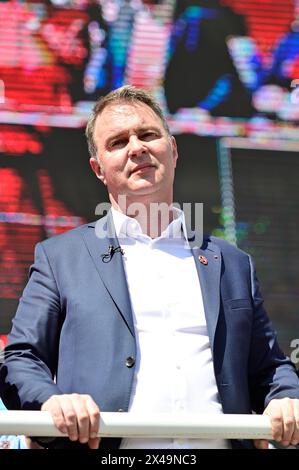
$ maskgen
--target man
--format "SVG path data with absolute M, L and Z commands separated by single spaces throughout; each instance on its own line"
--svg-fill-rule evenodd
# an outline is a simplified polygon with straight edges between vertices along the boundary
M 191 233 L 185 223 L 183 213 L 173 206 L 173 183 L 177 157 L 177 147 L 159 107 L 149 95 L 141 90 L 126 86 L 111 93 L 97 103 L 87 126 L 87 136 L 91 155 L 90 164 L 97 177 L 106 185 L 112 207 L 108 215 L 96 223 L 86 225 L 37 245 L 29 282 L 23 293 L 6 349 L 5 362 L 1 369 L 1 395 L 7 407 L 13 409 L 40 409 L 50 411 L 57 427 L 70 437 L 56 446 L 88 444 L 89 448 L 97 448 L 100 440 L 96 437 L 100 411 L 161 412 L 264 413 L 270 416 L 274 439 L 285 445 L 299 443 L 299 382 L 293 365 L 280 350 L 263 305 L 250 257 L 222 240 L 205 238 L 199 247 L 190 244 L 198 235 Z M 102 439 L 101 446 L 157 448 L 243 447 L 253 445 L 249 441 L 161 440 L 144 440 L 132 439 L 116 440 Z M 162 217 L 154 217 L 152 207 L 163 202 L 168 209 Z M 267 441 L 256 441 L 258 447 L 267 447 Z

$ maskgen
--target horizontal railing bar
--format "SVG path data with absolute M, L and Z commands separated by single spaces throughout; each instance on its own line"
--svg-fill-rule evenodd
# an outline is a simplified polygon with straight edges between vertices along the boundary
M 258 438 L 271 439 L 271 429 L 269 417 L 261 415 L 251 415 L 221 414 L 217 415 L 207 414 L 187 414 L 183 413 L 171 414 L 164 413 L 156 414 L 138 414 L 122 412 L 115 413 L 111 412 L 101 412 L 100 423 L 98 436 L 105 437 L 167 438 L 196 438 L 207 439 L 226 438 L 253 439 Z M 0 434 L 11 435 L 22 435 L 46 437 L 61 437 L 66 436 L 55 427 L 50 412 L 42 411 L 0 411 Z

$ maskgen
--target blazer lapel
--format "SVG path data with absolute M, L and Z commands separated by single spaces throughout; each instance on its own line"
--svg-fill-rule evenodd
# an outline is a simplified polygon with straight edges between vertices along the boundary
M 202 240 L 198 238 L 198 244 L 196 241 L 196 235 L 194 232 L 188 231 L 188 237 L 195 261 L 202 291 L 203 301 L 212 354 L 214 349 L 214 345 L 215 333 L 219 315 L 220 301 L 220 284 L 221 262 L 221 252 L 218 246 L 207 240 L 202 241 Z
M 83 235 L 83 239 L 92 258 L 99 275 L 117 308 L 134 337 L 135 336 L 132 312 L 130 299 L 121 252 L 114 253 L 110 260 L 104 262 L 101 255 L 108 253 L 109 245 L 118 247 L 119 243 L 114 230 L 111 214 L 109 212 L 108 215 L 95 222 L 88 225 Z

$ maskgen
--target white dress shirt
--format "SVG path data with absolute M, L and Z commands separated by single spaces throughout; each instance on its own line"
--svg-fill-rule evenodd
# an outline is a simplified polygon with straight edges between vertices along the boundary
M 214 374 L 212 358 L 199 280 L 193 255 L 188 243 L 183 212 L 174 208 L 175 218 L 158 238 L 153 239 L 143 233 L 139 222 L 111 208 L 116 232 L 124 252 L 123 258 L 131 302 L 137 345 L 137 353 L 134 378 L 129 408 L 129 413 L 175 413 L 179 412 L 202 413 L 223 413 L 219 398 Z M 158 448 L 169 449 L 228 448 L 228 441 L 223 440 L 189 439 L 140 439 L 127 438 L 122 440 L 121 448 Z

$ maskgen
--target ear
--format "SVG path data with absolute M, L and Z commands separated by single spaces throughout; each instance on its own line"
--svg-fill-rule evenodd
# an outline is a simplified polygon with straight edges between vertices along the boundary
M 91 157 L 89 161 L 91 167 L 97 178 L 102 181 L 105 186 L 106 186 L 106 180 L 103 168 L 102 169 L 97 159 L 93 157 Z
M 172 149 L 173 156 L 174 168 L 176 167 L 177 159 L 178 159 L 178 155 L 177 144 L 175 139 L 172 135 L 171 137 L 171 141 Z

